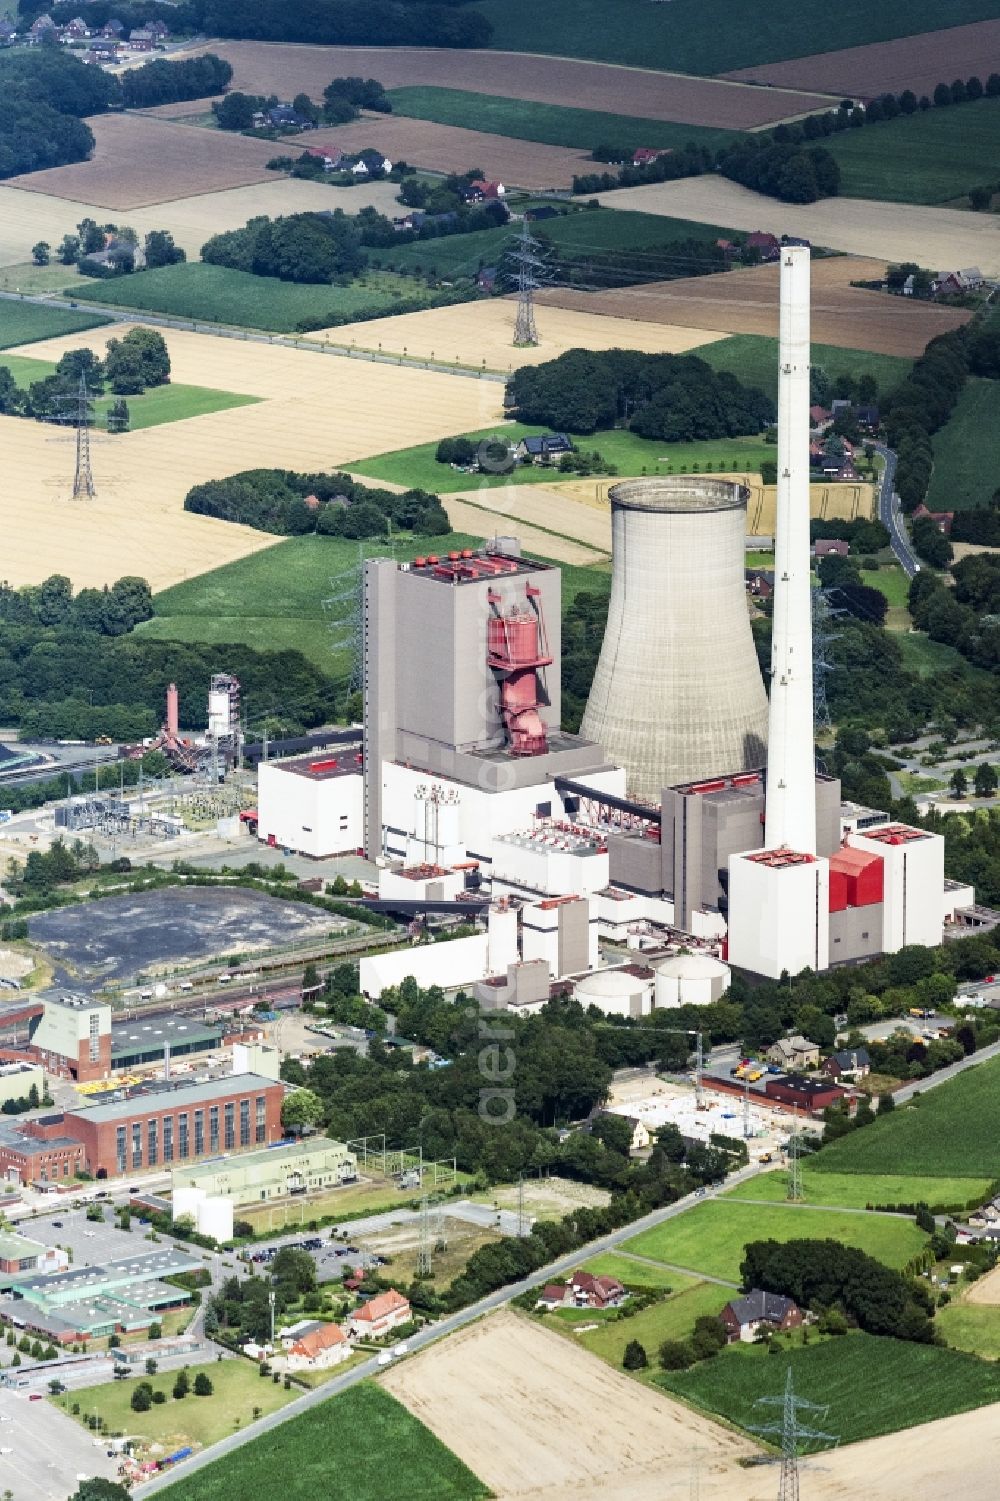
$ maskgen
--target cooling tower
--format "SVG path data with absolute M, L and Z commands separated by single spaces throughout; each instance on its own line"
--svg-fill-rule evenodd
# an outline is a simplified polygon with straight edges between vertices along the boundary
M 749 621 L 744 572 L 747 489 L 732 481 L 679 477 L 631 480 L 611 487 L 613 570 L 608 625 L 580 733 L 601 745 L 610 759 L 625 767 L 630 794 L 657 802 L 664 787 L 762 768 L 766 760 L 768 706 Z

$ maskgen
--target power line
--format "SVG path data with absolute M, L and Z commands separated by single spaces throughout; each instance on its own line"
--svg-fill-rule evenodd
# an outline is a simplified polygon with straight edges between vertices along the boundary
M 799 1422 L 799 1412 L 812 1412 L 825 1417 L 829 1410 L 828 1406 L 813 1403 L 795 1395 L 791 1367 L 787 1369 L 785 1389 L 781 1396 L 759 1398 L 754 1406 L 775 1406 L 781 1408 L 781 1423 L 754 1426 L 752 1430 L 762 1435 L 781 1437 L 780 1474 L 778 1501 L 799 1501 L 799 1456 L 801 1441 L 805 1439 L 834 1445 L 839 1442 L 839 1437 L 805 1426 Z

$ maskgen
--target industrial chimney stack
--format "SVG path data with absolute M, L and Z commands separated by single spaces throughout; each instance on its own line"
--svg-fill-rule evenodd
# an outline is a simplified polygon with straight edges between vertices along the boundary
M 782 246 L 780 265 L 780 316 L 777 501 L 766 803 L 765 847 L 771 851 L 786 846 L 803 853 L 817 853 L 813 721 L 813 679 L 810 559 L 809 454 L 810 342 L 810 252 L 807 246 Z

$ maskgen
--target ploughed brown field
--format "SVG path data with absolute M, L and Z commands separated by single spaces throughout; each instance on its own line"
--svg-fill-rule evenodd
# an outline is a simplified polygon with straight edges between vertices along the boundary
M 560 307 L 652 322 L 778 337 L 778 265 L 771 264 L 712 276 L 684 279 L 598 293 L 556 288 L 539 292 L 538 301 Z M 913 358 L 922 352 L 930 338 L 968 322 L 969 312 L 928 305 L 852 287 L 851 280 L 871 280 L 884 276 L 885 262 L 843 256 L 812 261 L 812 337 L 815 342 Z
M 229 60 L 234 69 L 233 88 L 254 93 L 274 93 L 290 98 L 302 90 L 318 98 L 333 76 L 349 75 L 376 76 L 387 88 L 423 84 L 668 121 L 746 130 L 829 105 L 828 98 L 806 92 L 766 90 L 717 80 L 530 54 L 436 49 L 319 47 L 236 41 L 210 44 L 206 49 Z
M 410 118 L 390 116 L 364 119 L 352 124 L 313 133 L 301 140 L 303 148 L 329 147 L 351 152 L 369 147 L 379 150 L 392 161 L 404 160 L 415 166 L 447 173 L 463 173 L 474 167 L 481 167 L 494 179 L 525 189 L 569 188 L 574 174 L 593 170 L 593 160 L 584 152 Z
M 818 90 L 831 93 L 867 97 L 911 88 L 916 94 L 931 94 L 938 83 L 976 75 L 984 78 L 1000 64 L 1000 18 L 882 42 L 736 70 L 721 76 L 729 80 L 761 82 L 784 88 Z M 942 7 L 941 16 L 945 19 L 948 7 Z
M 88 120 L 96 141 L 92 159 L 10 178 L 7 185 L 115 210 L 126 210 L 212 192 L 275 180 L 264 164 L 276 153 L 274 142 L 252 140 L 237 133 L 194 128 L 162 119 L 150 119 L 136 114 L 106 114 Z

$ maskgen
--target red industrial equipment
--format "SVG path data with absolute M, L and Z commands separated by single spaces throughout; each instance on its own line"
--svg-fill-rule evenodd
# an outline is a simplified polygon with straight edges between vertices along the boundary
M 830 857 L 830 911 L 841 911 L 846 909 L 880 904 L 884 899 L 884 863 L 881 857 L 845 844 Z
M 487 634 L 488 664 L 501 681 L 501 710 L 512 756 L 544 755 L 548 747 L 546 729 L 537 708 L 543 700 L 539 672 L 553 662 L 548 650 L 539 589 L 529 584 L 526 588 L 527 603 L 501 613 L 502 597 L 491 590 L 488 596 L 493 612 L 488 621 Z

